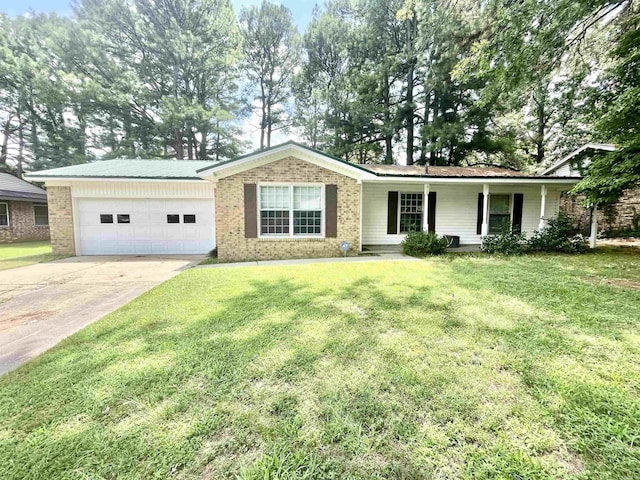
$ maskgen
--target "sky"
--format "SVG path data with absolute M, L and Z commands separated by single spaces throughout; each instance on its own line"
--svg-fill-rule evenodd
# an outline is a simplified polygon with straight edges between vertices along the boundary
M 61 15 L 68 15 L 72 13 L 71 0 L 0 0 L 0 11 L 8 14 L 14 16 L 22 14 L 32 10 L 39 12 L 55 12 Z M 292 12 L 294 21 L 300 30 L 303 31 L 311 20 L 313 8 L 316 3 L 322 4 L 323 0 L 280 0 L 282 1 L 271 0 L 275 3 L 281 3 L 288 7 Z M 232 0 L 234 9 L 237 15 L 243 6 L 259 5 L 262 0 Z

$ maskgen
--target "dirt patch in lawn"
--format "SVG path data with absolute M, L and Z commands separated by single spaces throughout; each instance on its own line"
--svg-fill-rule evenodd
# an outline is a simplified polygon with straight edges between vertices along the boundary
M 627 279 L 617 278 L 599 278 L 587 277 L 583 279 L 590 283 L 600 285 L 609 285 L 617 287 L 635 290 L 640 290 L 640 281 L 636 281 Z

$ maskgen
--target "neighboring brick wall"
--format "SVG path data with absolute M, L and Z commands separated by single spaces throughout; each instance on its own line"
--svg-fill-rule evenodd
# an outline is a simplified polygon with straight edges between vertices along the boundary
M 53 254 L 68 255 L 75 255 L 75 250 L 73 220 L 73 211 L 70 187 L 66 187 L 52 186 L 47 189 L 52 250 Z
M 20 241 L 39 240 L 49 240 L 49 227 L 45 226 L 34 226 L 34 219 L 33 203 L 29 202 L 15 201 L 4 201 L 0 200 L 0 203 L 7 203 L 9 210 L 9 227 L 0 226 L 0 243 L 7 243 Z
M 359 250 L 360 234 L 360 185 L 353 179 L 293 157 L 283 159 L 219 180 L 216 189 L 216 230 L 218 257 L 223 261 L 340 256 L 339 244 L 343 241 L 349 241 L 353 251 Z M 244 183 L 279 182 L 303 183 L 308 182 L 330 184 L 337 184 L 337 237 L 316 239 L 273 239 L 245 238 L 244 225 Z
M 631 232 L 640 230 L 640 186 L 625 192 L 616 203 L 599 207 L 598 212 L 598 230 L 606 234 L 609 233 L 613 234 L 627 231 Z M 584 201 L 584 196 L 571 196 L 564 193 L 561 198 L 560 210 L 564 212 L 573 220 L 576 227 L 588 233 L 590 223 L 590 211 L 583 207 Z

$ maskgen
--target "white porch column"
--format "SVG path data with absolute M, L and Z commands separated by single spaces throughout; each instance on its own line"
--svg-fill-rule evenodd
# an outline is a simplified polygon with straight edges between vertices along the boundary
M 358 180 L 357 183 L 359 184 L 360 190 L 360 209 L 359 230 L 360 228 L 359 237 L 359 252 L 363 252 L 363 184 L 361 180 Z
M 543 229 L 545 225 L 545 221 L 544 217 L 545 215 L 546 203 L 547 187 L 546 185 L 542 185 L 541 190 L 541 206 L 540 215 L 539 226 L 539 230 Z
M 423 218 L 422 227 L 423 231 L 428 232 L 429 230 L 428 218 L 429 206 L 429 184 L 425 184 L 423 192 L 423 213 L 422 211 Z
M 483 184 L 483 215 L 481 233 L 482 238 L 483 237 L 489 234 L 489 195 L 490 193 L 489 188 L 489 184 Z
M 591 215 L 591 219 L 590 242 L 590 248 L 596 248 L 597 240 L 597 231 L 598 227 L 597 222 L 597 204 L 594 204 Z

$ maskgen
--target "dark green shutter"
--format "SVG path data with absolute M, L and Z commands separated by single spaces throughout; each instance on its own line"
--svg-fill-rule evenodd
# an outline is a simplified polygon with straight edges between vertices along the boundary
M 482 192 L 478 194 L 477 213 L 477 234 L 481 235 L 482 231 L 483 213 L 484 197 L 483 193 Z
M 337 185 L 329 184 L 325 186 L 325 236 L 329 238 L 337 238 Z
M 244 211 L 245 233 L 245 238 L 257 238 L 257 230 L 258 226 L 257 213 L 257 188 L 256 184 L 244 184 Z
M 399 195 L 397 191 L 388 191 L 388 213 L 387 234 L 398 234 L 398 199 Z
M 514 193 L 513 217 L 512 228 L 513 232 L 520 233 L 522 230 L 523 201 L 523 194 L 519 193 Z
M 436 222 L 436 205 L 437 197 L 436 192 L 429 192 L 428 197 L 428 224 L 429 232 L 435 232 Z

